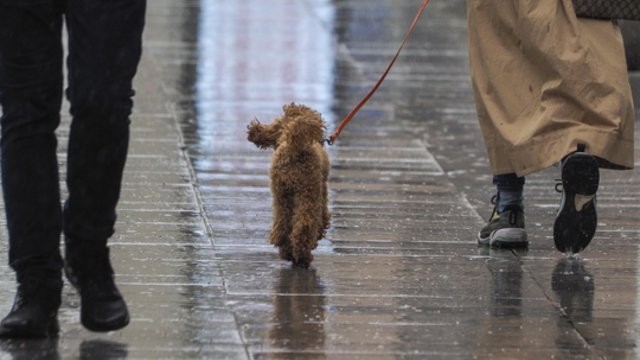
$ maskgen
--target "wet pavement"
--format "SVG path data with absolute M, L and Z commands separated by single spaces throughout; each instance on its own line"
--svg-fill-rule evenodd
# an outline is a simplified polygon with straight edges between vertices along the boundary
M 640 303 L 638 261 L 640 254 L 640 176 L 637 171 L 603 171 L 598 202 L 600 222 L 596 237 L 580 259 L 569 259 L 554 249 L 551 233 L 559 196 L 554 190 L 557 168 L 526 178 L 527 227 L 532 246 L 526 251 L 492 250 L 476 247 L 475 236 L 492 209 L 490 175 L 476 119 L 467 66 L 465 0 L 434 1 L 385 83 L 329 150 L 331 158 L 330 205 L 334 220 L 325 240 L 320 241 L 311 270 L 292 269 L 267 242 L 271 219 L 271 199 L 267 176 L 271 152 L 259 150 L 245 139 L 246 126 L 254 117 L 266 122 L 280 114 L 282 105 L 295 100 L 321 111 L 331 130 L 372 85 L 393 54 L 420 1 L 308 0 L 221 1 L 217 0 L 150 0 L 143 58 L 136 82 L 136 108 L 132 120 L 132 138 L 116 233 L 110 244 L 117 280 L 129 304 L 133 319 L 126 329 L 105 334 L 90 333 L 79 325 L 79 298 L 68 284 L 64 287 L 60 337 L 52 341 L 0 341 L 0 358 L 173 359 L 295 359 L 550 358 L 623 359 L 640 357 Z M 14 295 L 14 276 L 6 265 L 0 268 L 0 313 L 8 312 Z M 66 126 L 60 127 L 60 162 L 64 165 Z M 640 94 L 640 75 L 631 74 L 636 95 Z M 0 235 L 6 246 L 4 222 Z

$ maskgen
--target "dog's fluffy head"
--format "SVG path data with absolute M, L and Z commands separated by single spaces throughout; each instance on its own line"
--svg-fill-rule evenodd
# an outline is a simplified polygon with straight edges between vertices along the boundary
M 257 146 L 261 148 L 276 148 L 284 143 L 296 147 L 307 146 L 312 143 L 319 143 L 323 141 L 326 127 L 319 112 L 303 105 L 292 103 L 283 107 L 283 115 L 275 119 L 273 123 L 269 124 L 262 124 L 257 119 L 251 122 L 248 127 L 248 140 L 252 142 Z

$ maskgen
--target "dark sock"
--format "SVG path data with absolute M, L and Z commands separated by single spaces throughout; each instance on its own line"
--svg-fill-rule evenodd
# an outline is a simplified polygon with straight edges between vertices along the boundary
M 493 184 L 496 185 L 498 192 L 498 196 L 496 206 L 496 210 L 500 213 L 504 212 L 505 208 L 509 206 L 518 206 L 519 208 L 524 210 L 523 199 L 523 190 L 525 182 L 525 177 L 519 177 L 514 173 L 508 173 L 506 174 L 495 175 L 493 178 Z
M 524 210 L 523 199 L 524 201 L 523 192 L 523 188 L 518 190 L 499 190 L 498 194 L 497 205 L 496 203 L 498 213 L 502 213 L 507 206 L 517 206 Z

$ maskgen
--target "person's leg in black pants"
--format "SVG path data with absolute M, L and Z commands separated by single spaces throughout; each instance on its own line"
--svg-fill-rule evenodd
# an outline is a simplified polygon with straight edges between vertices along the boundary
M 66 272 L 71 282 L 79 288 L 82 301 L 81 320 L 88 329 L 99 331 L 115 330 L 126 325 L 129 320 L 126 304 L 115 286 L 106 243 L 114 231 L 115 213 L 127 151 L 133 91 L 131 85 L 141 55 L 141 36 L 144 24 L 145 0 L 41 0 L 34 2 L 5 2 L 0 0 L 0 104 L 2 108 L 2 136 L 0 140 L 2 152 L 2 181 L 9 235 L 9 263 L 17 273 L 18 289 L 13 309 L 0 323 L 0 336 L 16 337 L 53 335 L 58 332 L 57 313 L 60 303 L 62 261 L 59 252 L 60 233 L 63 226 L 67 245 Z M 69 97 L 73 117 L 69 145 L 67 182 L 70 196 L 66 203 L 63 217 L 60 206 L 55 130 L 59 123 L 62 92 L 62 56 L 61 33 L 63 13 L 66 17 L 69 34 Z
M 2 108 L 1 161 L 2 183 L 9 237 L 9 264 L 16 272 L 18 288 L 14 305 L 10 313 L 0 324 L 0 335 L 13 336 L 47 336 L 57 332 L 57 312 L 60 302 L 62 261 L 59 252 L 61 221 L 58 168 L 56 154 L 57 142 L 54 132 L 59 124 L 62 92 L 62 46 L 61 42 L 62 8 L 57 0 L 39 2 L 33 5 L 26 5 L 15 2 L 10 5 L 0 5 L 0 104 Z
M 132 82 L 140 59 L 146 0 L 66 0 L 66 21 L 69 34 L 69 54 L 68 58 L 69 84 L 67 95 L 71 105 L 72 121 L 68 149 L 68 164 L 67 183 L 69 195 L 64 208 L 64 230 L 66 246 L 66 272 L 69 279 L 78 289 L 82 298 L 81 321 L 88 329 L 96 331 L 109 331 L 125 326 L 129 320 L 126 305 L 114 283 L 106 240 L 113 234 L 123 171 L 127 154 L 129 135 L 129 119 L 132 109 Z

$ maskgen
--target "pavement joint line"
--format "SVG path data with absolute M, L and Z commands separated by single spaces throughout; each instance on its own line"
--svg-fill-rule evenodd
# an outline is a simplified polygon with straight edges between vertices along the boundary
M 192 163 L 188 148 L 186 144 L 184 134 L 178 120 L 175 104 L 169 109 L 173 115 L 173 124 L 176 130 L 178 137 L 178 146 L 183 159 L 185 162 L 189 172 L 190 178 L 190 182 L 200 214 L 200 217 L 205 227 L 211 246 L 215 248 L 214 232 L 211 224 L 208 218 L 205 207 L 202 194 L 201 193 L 198 186 L 198 180 L 195 169 Z
M 535 275 L 536 273 L 530 270 L 525 264 L 515 250 L 510 250 L 515 256 L 522 269 L 526 272 L 536 285 L 547 300 L 548 303 L 560 313 L 562 317 L 570 324 L 573 331 L 583 344 L 587 348 L 591 351 L 598 353 L 594 345 L 588 341 L 588 338 L 583 335 L 577 327 L 575 322 L 572 318 L 558 302 L 554 300 L 553 296 L 551 296 L 543 285 L 538 279 Z
M 294 297 L 292 296 L 301 297 L 299 296 L 313 298 L 317 297 L 324 298 L 372 298 L 405 299 L 434 299 L 449 300 L 454 299 L 454 297 L 444 296 L 422 295 L 394 294 L 375 294 L 353 293 L 342 293 L 326 294 L 300 293 L 296 294 L 288 293 L 279 293 L 270 291 L 258 292 L 249 292 L 231 291 L 227 290 L 227 296 L 268 296 L 277 295 L 283 297 Z

